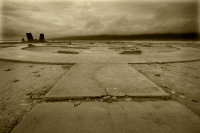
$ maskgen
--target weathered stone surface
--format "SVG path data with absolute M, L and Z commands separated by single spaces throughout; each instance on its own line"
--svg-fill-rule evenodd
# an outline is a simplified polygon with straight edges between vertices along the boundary
M 39 105 L 35 108 L 23 119 L 21 123 L 15 127 L 12 133 L 65 133 L 63 132 L 72 133 L 98 133 L 96 132 L 104 133 L 142 133 L 146 132 L 161 133 L 170 133 L 168 132 L 177 133 L 196 133 L 200 132 L 200 118 L 190 110 L 184 106 L 178 103 L 171 101 L 160 101 L 156 102 L 145 102 L 141 103 L 135 102 L 115 102 L 111 103 L 97 102 L 86 102 L 76 107 L 71 103 L 44 103 Z
M 84 63 L 82 64 L 75 64 L 63 78 L 49 91 L 45 97 L 48 99 L 65 99 L 76 98 L 93 97 L 97 97 L 106 96 L 108 92 L 108 94 L 114 96 L 123 96 L 127 95 L 134 96 L 152 96 L 161 97 L 169 95 L 165 92 L 154 83 L 141 74 L 129 65 L 127 64 L 116 64 L 98 63 L 92 64 L 94 63 Z
M 159 87 L 154 83 L 147 78 L 132 67 L 130 65 L 120 63 L 122 64 L 107 64 L 100 68 L 95 74 L 95 79 L 101 83 L 104 87 L 109 95 L 116 96 L 123 96 L 127 95 L 132 96 L 140 96 L 144 97 L 148 96 L 157 97 L 167 96 L 169 95 L 165 92 Z
M 67 74 L 63 76 L 61 80 L 49 91 L 45 97 L 48 99 L 68 99 L 75 98 L 94 97 L 100 97 L 104 95 L 106 95 L 106 93 L 103 87 L 94 77 L 95 72 L 99 69 L 99 67 L 105 65 L 103 64 L 96 65 L 88 64 L 75 64 L 68 72 Z
M 139 63 L 166 62 L 170 62 L 198 60 L 200 59 L 200 49 L 194 48 L 190 48 L 178 47 L 181 49 L 178 51 L 173 52 L 169 52 L 159 53 L 145 53 L 137 55 L 123 55 L 119 54 L 115 51 L 107 48 L 105 47 L 93 47 L 89 49 L 83 50 L 77 54 L 61 54 L 57 55 L 50 53 L 49 54 L 39 53 L 39 51 L 36 55 L 35 52 L 33 52 L 25 50 L 20 49 L 26 47 L 22 45 L 22 46 L 15 47 L 11 47 L 4 49 L 0 51 L 0 55 L 1 59 L 10 60 L 27 61 L 40 63 L 38 62 L 53 63 L 86 63 L 90 62 L 97 63 L 95 62 L 108 63 Z

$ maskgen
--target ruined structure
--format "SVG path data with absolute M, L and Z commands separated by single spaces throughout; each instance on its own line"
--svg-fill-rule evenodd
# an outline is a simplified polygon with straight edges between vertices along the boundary
M 34 41 L 33 37 L 31 33 L 26 33 L 27 38 L 28 42 L 34 42 Z
M 40 34 L 39 40 L 40 42 L 44 42 L 45 41 L 44 36 L 44 34 Z

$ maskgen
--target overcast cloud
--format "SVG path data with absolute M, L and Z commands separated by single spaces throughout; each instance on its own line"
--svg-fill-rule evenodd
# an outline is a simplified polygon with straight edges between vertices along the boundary
M 114 0 L 105 0 L 101 1 L 93 0 L 89 1 L 83 0 L 76 0 L 72 1 L 68 0 L 30 0 L 6 0 L 1 3 L 1 39 L 20 39 L 25 36 L 25 33 L 30 32 L 33 34 L 34 38 L 38 38 L 40 33 L 44 33 L 46 38 L 81 35 L 98 35 L 105 34 L 120 35 L 141 34 L 164 33 L 181 33 L 198 32 L 199 17 L 198 8 L 198 1 L 188 0 L 175 0 L 171 1 L 167 0 L 141 0 L 143 1 L 130 0 L 126 1 L 122 0 L 118 1 Z

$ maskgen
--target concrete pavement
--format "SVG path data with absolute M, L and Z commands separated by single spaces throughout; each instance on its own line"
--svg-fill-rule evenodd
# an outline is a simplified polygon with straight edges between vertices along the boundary
M 75 99 L 87 97 L 101 97 L 106 95 L 119 96 L 126 96 L 124 95 L 139 97 L 137 96 L 144 97 L 159 97 L 170 96 L 154 83 L 141 74 L 136 70 L 129 65 L 125 64 L 113 63 L 114 64 L 106 63 L 84 63 L 80 64 L 78 63 L 73 66 L 66 75 L 64 75 L 60 81 L 46 94 L 45 98 L 53 100 L 58 99 L 56 100 L 63 99 Z
M 200 133 L 200 118 L 190 110 L 184 106 L 178 103 L 171 101 L 158 101 L 156 102 L 145 102 L 141 103 L 135 102 L 115 102 L 110 104 L 101 102 L 89 102 L 83 103 L 76 107 L 71 103 L 66 102 L 56 103 L 44 103 L 34 108 L 24 119 L 11 133 L 152 133 Z
M 74 55 L 72 54 L 62 55 L 64 54 L 50 53 L 43 53 L 24 50 L 20 49 L 25 47 L 24 44 L 23 46 L 11 47 L 0 49 L 0 59 L 3 60 L 18 61 L 22 62 L 43 63 L 57 64 L 74 63 L 86 63 L 90 62 L 97 63 L 145 63 L 166 62 L 178 62 L 185 61 L 200 60 L 200 49 L 195 48 L 183 47 L 178 47 L 181 49 L 178 51 L 169 52 L 157 53 L 143 53 L 139 55 L 123 55 L 119 54 L 113 50 L 109 49 L 106 47 L 92 47 L 89 49 L 81 49 L 79 54 Z M 39 46 L 41 45 L 35 44 Z
M 169 96 L 169 95 L 143 75 L 127 64 L 129 63 L 142 63 L 165 62 L 200 60 L 200 50 L 191 48 L 183 48 L 179 51 L 163 53 L 147 53 L 139 55 L 121 55 L 116 52 L 105 47 L 93 47 L 89 49 L 84 49 L 80 51 L 80 54 L 74 55 L 66 55 L 32 52 L 20 49 L 23 47 L 17 47 L 15 48 L 6 48 L 0 50 L 0 58 L 6 60 L 13 60 L 25 62 L 42 63 L 53 63 L 57 64 L 76 63 L 60 81 L 49 91 L 45 97 L 47 99 L 57 100 L 70 99 L 76 99 L 88 97 L 101 97 L 107 95 L 122 96 L 157 97 Z M 72 103 L 66 101 L 62 102 L 58 102 L 48 103 L 43 103 L 35 107 L 14 129 L 11 133 L 54 133 L 73 132 L 80 133 L 84 132 L 91 133 L 105 132 L 114 133 L 133 133 L 153 132 L 156 133 L 166 133 L 170 132 L 175 133 L 200 133 L 200 118 L 190 110 L 184 106 L 176 102 L 171 101 L 139 102 L 114 102 L 110 104 L 105 102 L 84 102 L 80 105 L 75 107 Z

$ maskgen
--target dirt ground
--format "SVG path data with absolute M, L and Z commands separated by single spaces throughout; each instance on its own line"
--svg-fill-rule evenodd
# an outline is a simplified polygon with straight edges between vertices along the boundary
M 35 106 L 40 103 L 43 102 L 44 96 L 59 79 L 61 79 L 64 74 L 69 70 L 71 66 L 53 65 L 28 64 L 20 63 L 15 63 L 0 61 L 0 117 L 0 132 L 5 133 L 10 132 L 14 126 L 20 122 L 23 117 Z
M 200 65 L 200 61 L 196 61 L 194 62 L 177 63 L 161 64 L 138 64 L 132 65 L 134 68 L 143 74 L 159 86 L 164 90 L 170 94 L 171 94 L 171 99 L 179 102 L 183 104 L 190 109 L 195 113 L 200 116 Z

